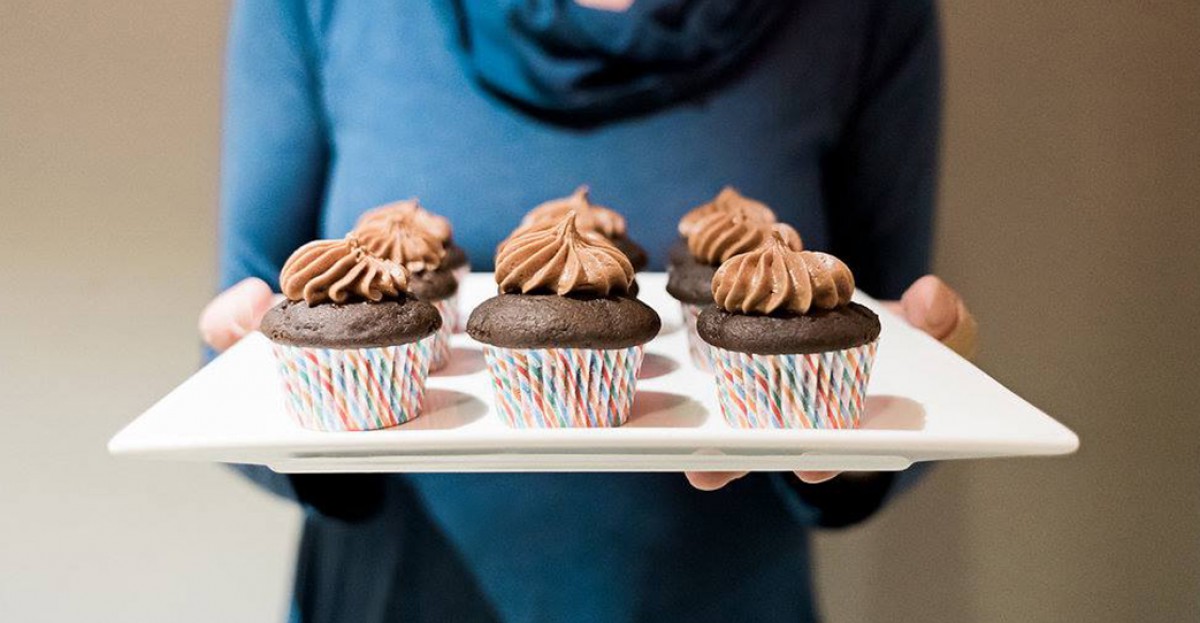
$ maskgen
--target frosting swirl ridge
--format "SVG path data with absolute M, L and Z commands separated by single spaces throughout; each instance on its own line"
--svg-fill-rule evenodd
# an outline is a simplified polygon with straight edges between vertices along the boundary
M 753 250 L 765 240 L 770 232 L 769 226 L 741 209 L 733 209 L 722 211 L 715 211 L 697 221 L 695 226 L 688 238 L 688 250 L 698 262 L 717 265 L 739 253 L 743 253 Z
M 687 238 L 695 231 L 699 222 L 714 213 L 735 210 L 739 210 L 750 217 L 769 225 L 776 222 L 776 217 L 773 211 L 763 203 L 744 196 L 731 186 L 725 186 L 712 201 L 701 205 L 691 210 L 682 217 L 678 225 L 678 232 L 682 237 Z
M 398 220 L 391 220 L 386 222 L 372 223 L 355 229 L 354 233 L 368 252 L 382 259 L 393 261 L 405 267 L 409 272 L 416 273 L 439 268 L 447 254 L 444 242 L 425 229 L 410 225 Z
M 777 312 L 804 314 L 813 309 L 834 309 L 848 304 L 854 291 L 854 278 L 848 267 L 836 257 L 825 253 L 794 250 L 788 246 L 786 230 L 776 225 L 764 245 L 750 252 L 735 256 L 722 264 L 713 277 L 712 288 L 715 304 L 725 311 L 759 315 L 767 315 Z
M 619 213 L 609 208 L 591 203 L 588 186 L 584 185 L 577 188 L 570 196 L 545 202 L 535 207 L 523 217 L 519 227 L 526 227 L 541 223 L 557 223 L 573 210 L 577 214 L 576 225 L 581 231 L 589 231 L 598 233 L 610 239 L 625 237 L 627 233 L 627 224 L 625 218 Z
M 603 296 L 627 293 L 634 279 L 634 271 L 628 258 L 605 238 L 581 232 L 577 225 L 578 213 L 570 210 L 554 227 L 532 227 L 517 232 L 498 250 L 495 265 L 495 276 L 501 292 L 512 293 L 527 293 L 546 290 L 562 295 L 573 293 L 591 293 Z
M 417 198 L 397 201 L 374 208 L 363 213 L 356 222 L 355 231 L 377 226 L 400 226 L 418 229 L 443 244 L 452 240 L 453 230 L 448 219 L 424 209 Z
M 788 224 L 784 223 L 778 223 L 770 227 L 773 235 L 777 235 L 782 241 L 786 247 L 792 251 L 803 251 L 803 243 L 800 234 L 795 228 Z
M 280 275 L 282 293 L 292 301 L 304 300 L 311 306 L 327 302 L 339 304 L 358 301 L 378 302 L 386 298 L 401 298 L 405 294 L 408 280 L 408 272 L 397 263 L 373 256 L 364 248 L 357 237 L 352 234 L 341 240 L 315 240 L 300 247 L 286 260 Z

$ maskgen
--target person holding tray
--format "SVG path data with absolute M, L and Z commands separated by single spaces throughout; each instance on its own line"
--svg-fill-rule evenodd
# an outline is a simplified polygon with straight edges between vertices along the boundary
M 653 266 L 661 267 L 681 215 L 728 184 L 764 202 L 803 235 L 805 248 L 831 251 L 851 267 L 861 289 L 892 304 L 908 321 L 966 355 L 975 347 L 974 323 L 958 295 L 929 271 L 940 108 L 940 47 L 935 7 L 931 0 L 498 0 L 494 2 L 263 1 L 235 1 L 230 31 L 224 116 L 220 293 L 204 311 L 199 326 L 212 352 L 224 350 L 255 328 L 271 303 L 283 261 L 309 239 L 340 239 L 370 207 L 416 196 L 453 222 L 455 240 L 481 268 L 528 207 L 587 183 L 599 203 L 621 206 Z M 918 468 L 897 474 L 760 473 L 624 474 L 276 474 L 263 467 L 242 467 L 248 477 L 306 509 L 291 621 L 816 621 L 808 542 L 812 528 L 845 526 L 863 520 L 919 475 Z

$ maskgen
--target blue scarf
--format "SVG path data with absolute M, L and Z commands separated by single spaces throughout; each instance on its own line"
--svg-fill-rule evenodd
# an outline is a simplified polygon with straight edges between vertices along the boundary
M 637 0 L 627 12 L 611 12 L 581 7 L 571 0 L 453 0 L 455 18 L 468 67 L 482 85 L 526 111 L 563 122 L 590 123 L 653 110 L 699 93 L 746 59 L 776 26 L 795 0 Z

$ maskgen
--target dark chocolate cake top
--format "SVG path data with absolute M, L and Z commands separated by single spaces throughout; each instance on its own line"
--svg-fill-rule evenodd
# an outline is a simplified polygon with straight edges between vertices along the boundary
M 540 294 L 501 294 L 484 302 L 473 311 L 468 321 L 467 332 L 473 338 L 483 343 L 506 348 L 570 348 L 615 349 L 644 344 L 656 336 L 661 326 L 660 318 L 651 308 L 635 298 L 624 296 L 603 296 Z
M 840 350 L 865 344 L 879 338 L 880 324 L 877 316 L 867 308 L 855 303 L 828 310 L 812 310 L 809 314 L 768 316 L 748 315 L 729 312 L 714 306 L 706 307 L 697 317 L 697 333 L 708 344 L 726 350 L 763 355 L 819 353 Z
M 312 306 L 303 301 L 286 300 L 267 312 L 260 326 L 260 331 L 274 342 L 312 348 L 330 348 L 341 349 L 382 347 L 412 343 L 430 335 L 441 327 L 442 320 L 437 310 L 431 304 L 406 296 L 400 299 L 377 302 L 353 302 L 345 304 L 328 303 Z

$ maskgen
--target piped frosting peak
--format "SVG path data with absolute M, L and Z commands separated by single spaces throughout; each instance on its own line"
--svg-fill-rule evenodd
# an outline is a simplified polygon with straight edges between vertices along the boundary
M 546 291 L 561 295 L 576 293 L 588 293 L 603 296 L 628 293 L 634 278 L 634 271 L 627 257 L 604 237 L 582 233 L 577 223 L 580 214 L 573 209 L 551 227 L 529 227 L 518 231 L 498 249 L 495 265 L 495 277 L 502 293 L 530 293 Z
M 401 226 L 420 230 L 444 244 L 450 242 L 453 236 L 453 229 L 448 219 L 427 210 L 421 204 L 417 198 L 393 202 L 371 209 L 361 215 L 356 223 L 355 230 L 376 226 Z
M 339 304 L 360 301 L 376 302 L 389 298 L 394 299 L 404 297 L 409 276 L 405 268 L 394 262 L 378 258 L 367 251 L 353 234 L 341 240 L 318 240 L 307 243 L 295 251 L 285 263 L 280 275 L 280 282 L 283 295 L 293 301 L 305 300 L 310 306 L 328 302 Z
M 576 214 L 576 226 L 582 231 L 590 231 L 598 233 L 610 239 L 626 237 L 627 227 L 625 218 L 617 212 L 609 208 L 591 203 L 588 186 L 584 185 L 577 188 L 570 196 L 551 200 L 537 206 L 527 213 L 520 223 L 520 227 L 528 227 L 549 222 L 555 224 L 573 210 Z
M 714 213 L 737 210 L 751 218 L 769 225 L 776 222 L 776 217 L 773 211 L 763 203 L 744 196 L 731 186 L 725 186 L 714 199 L 693 209 L 683 216 L 678 225 L 678 233 L 685 238 L 690 237 L 699 222 Z
M 712 290 L 716 305 L 725 311 L 748 314 L 767 315 L 779 312 L 803 314 L 815 309 L 831 309 L 848 305 L 855 289 L 853 275 L 844 263 L 832 255 L 795 249 L 789 242 L 788 227 L 777 225 L 771 228 L 769 238 L 758 248 L 731 258 L 721 264 L 712 281 Z

